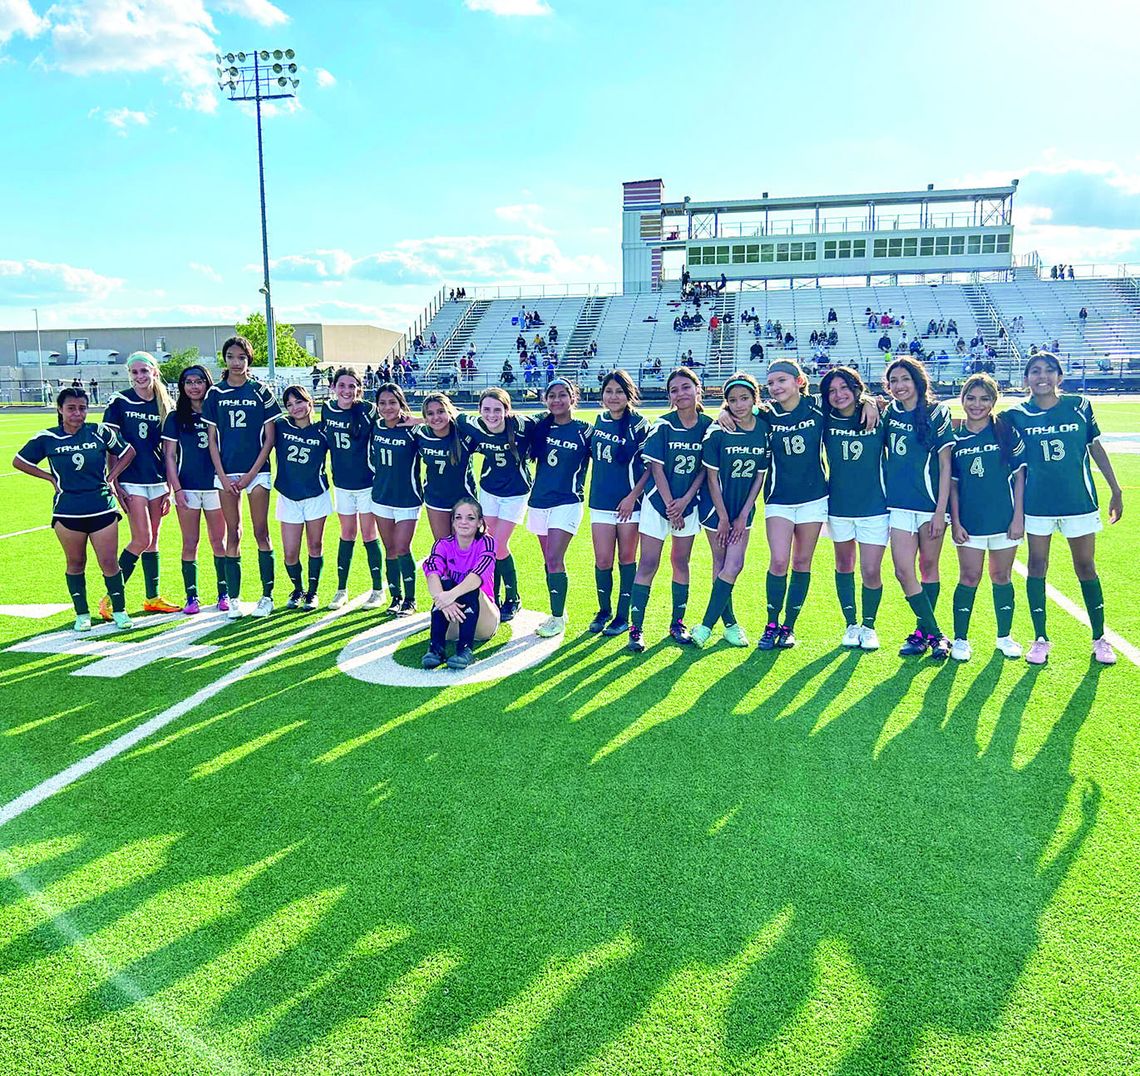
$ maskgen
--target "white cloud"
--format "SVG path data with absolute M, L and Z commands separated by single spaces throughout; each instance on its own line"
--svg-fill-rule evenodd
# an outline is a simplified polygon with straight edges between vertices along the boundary
M 289 16 L 267 0 L 215 0 L 210 6 L 222 13 L 246 18 L 267 27 L 283 25 L 289 22 Z
M 199 262 L 192 261 L 188 263 L 188 268 L 214 282 L 221 282 L 224 278 L 213 267 Z
M 101 300 L 122 286 L 123 280 L 102 275 L 90 269 L 61 264 L 28 260 L 24 261 L 0 260 L 0 305 L 24 305 L 49 304 L 66 300 Z
M 290 304 L 282 309 L 282 317 L 292 324 L 307 322 L 342 323 L 369 323 L 400 332 L 423 311 L 423 304 L 393 304 L 380 306 L 336 300 L 325 300 L 320 302 L 307 304 Z
M 30 38 L 37 36 L 47 25 L 46 21 L 40 18 L 32 8 L 28 0 L 0 0 L 0 46 L 17 34 Z
M 275 101 L 263 102 L 261 106 L 262 117 L 266 119 L 284 115 L 290 115 L 303 109 L 302 103 L 296 97 Z M 251 102 L 244 101 L 237 103 L 242 112 L 251 117 L 255 114 L 256 106 Z
M 551 229 L 540 221 L 545 209 L 539 204 L 530 202 L 501 206 L 494 208 L 494 214 L 501 219 L 509 223 L 529 228 L 534 231 L 543 234 L 552 234 Z
M 128 109 L 124 107 L 104 110 L 97 107 L 90 110 L 88 114 L 91 118 L 100 117 L 115 130 L 121 136 L 125 137 L 130 126 L 148 126 L 151 118 L 146 112 Z
M 321 88 L 327 88 L 335 85 L 337 80 L 331 72 L 323 68 L 316 68 L 315 73 L 317 85 Z
M 469 10 L 475 12 L 486 12 L 498 16 L 545 16 L 553 14 L 553 9 L 543 0 L 464 0 L 464 6 Z

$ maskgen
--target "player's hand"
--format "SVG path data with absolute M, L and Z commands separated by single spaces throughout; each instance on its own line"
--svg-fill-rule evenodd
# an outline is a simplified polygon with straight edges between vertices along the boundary
M 164 494 L 160 500 L 160 515 L 165 516 L 169 513 L 171 506 L 171 499 L 169 494 Z
M 935 511 L 932 518 L 928 524 L 930 537 L 934 540 L 942 537 L 946 529 L 946 521 L 944 512 Z
M 1121 519 L 1123 512 L 1122 491 L 1118 490 L 1111 496 L 1109 507 L 1109 519 L 1110 525 L 1116 523 Z
M 125 514 L 129 515 L 129 507 L 126 495 L 119 482 L 115 481 L 112 485 L 112 489 L 117 501 Z
M 1024 516 L 1015 514 L 1007 531 L 1007 536 L 1010 540 L 1019 541 L 1024 537 L 1025 530 L 1024 523 Z
M 727 410 L 722 408 L 715 420 L 719 426 L 731 433 L 737 429 L 737 425 L 735 421 Z
M 235 484 L 236 488 L 235 492 L 239 492 L 248 488 L 253 480 L 255 476 L 254 472 L 247 472 L 240 477 Z
M 620 501 L 616 510 L 616 514 L 619 522 L 628 522 L 636 508 L 637 503 L 635 498 L 632 493 Z
M 735 544 L 745 541 L 747 534 L 747 521 L 746 517 L 742 515 L 735 520 L 733 522 L 729 539 L 729 544 Z
M 240 494 L 242 487 L 238 484 L 238 480 L 230 478 L 227 474 L 222 480 L 224 490 L 232 495 L 236 496 Z
M 878 424 L 880 417 L 878 405 L 872 400 L 867 400 L 863 403 L 862 410 L 863 429 L 869 431 L 874 430 Z
M 729 543 L 730 539 L 730 524 L 728 519 L 724 516 L 718 516 L 718 522 L 716 530 L 716 543 L 722 547 L 726 547 Z
M 174 500 L 177 507 L 183 509 L 187 509 L 189 506 L 185 491 L 181 488 L 174 492 Z
M 953 542 L 958 545 L 963 545 L 968 541 L 970 536 L 964 527 L 960 524 L 953 524 L 951 530 Z
M 441 610 L 446 619 L 451 623 L 458 624 L 462 623 L 468 614 L 468 610 L 457 603 L 452 603 Z

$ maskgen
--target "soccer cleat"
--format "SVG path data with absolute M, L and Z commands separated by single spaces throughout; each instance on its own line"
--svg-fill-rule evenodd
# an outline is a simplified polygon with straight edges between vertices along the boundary
M 669 635 L 674 641 L 680 645 L 692 645 L 694 640 L 689 630 L 682 621 L 678 620 L 672 623 L 669 630 Z
M 231 606 L 228 595 L 220 595 L 216 607 L 219 612 L 229 612 Z
M 781 649 L 790 649 L 795 647 L 796 641 L 792 628 L 785 625 L 779 628 L 775 640 L 775 647 Z
M 400 611 L 397 615 L 401 617 L 407 617 L 416 613 L 416 603 L 414 598 L 404 598 Z
M 612 614 L 610 610 L 599 610 L 587 627 L 588 632 L 592 634 L 599 634 L 605 629 L 606 625 Z
M 78 614 L 73 625 L 73 630 L 78 633 L 85 633 L 92 630 L 92 619 L 90 614 Z
M 1023 650 L 1021 645 L 1010 637 L 1006 636 L 997 638 L 995 644 L 996 649 L 1000 651 L 1006 658 L 1016 659 L 1022 657 Z
M 1038 638 L 1032 643 L 1026 656 L 1027 663 L 1034 665 L 1042 665 L 1046 664 L 1051 648 L 1051 641 L 1043 638 Z
M 866 651 L 874 651 L 879 649 L 880 643 L 876 630 L 872 627 L 863 624 L 859 629 L 859 648 Z
M 272 598 L 268 596 L 262 596 L 258 601 L 251 613 L 252 616 L 262 618 L 268 617 L 274 610 L 274 604 Z
M 566 616 L 551 616 L 537 627 L 535 634 L 541 638 L 551 638 L 563 633 L 566 627 Z
M 301 608 L 305 611 L 316 611 L 319 607 L 319 600 L 316 593 L 312 592 L 305 595 L 302 602 Z
M 444 663 L 446 659 L 443 653 L 434 649 L 430 649 L 422 656 L 421 663 L 422 668 L 430 670 L 437 668 Z
M 930 644 L 927 640 L 934 638 L 926 636 L 921 630 L 916 629 L 911 635 L 909 635 L 899 651 L 899 655 L 904 657 L 913 656 L 921 656 L 925 654 Z
M 860 645 L 860 629 L 858 625 L 848 625 L 846 628 L 841 640 L 841 646 L 849 648 L 858 648 Z
M 511 621 L 517 614 L 521 606 L 520 600 L 516 598 L 504 601 L 500 609 L 500 620 L 504 623 Z
M 774 623 L 767 624 L 761 637 L 757 644 L 757 649 L 768 651 L 774 649 L 776 644 L 776 638 L 779 631 L 779 626 Z
M 745 632 L 738 622 L 730 625 L 725 625 L 723 639 L 730 645 L 736 647 L 749 647 L 749 641 Z
M 109 596 L 104 596 L 100 601 L 98 607 L 98 616 L 103 620 L 108 622 L 112 620 L 112 608 Z
M 385 591 L 382 589 L 373 589 L 364 603 L 364 608 L 369 609 L 376 609 L 382 607 L 385 597 Z M 393 597 L 393 605 L 397 604 L 399 599 Z
M 624 617 L 615 616 L 602 630 L 603 635 L 609 637 L 616 637 L 626 633 L 629 626 L 627 621 Z
M 711 630 L 703 624 L 697 624 L 691 631 L 691 640 L 694 645 L 700 649 L 705 649 L 710 643 L 712 634 Z
M 473 662 L 474 658 L 473 652 L 470 647 L 460 647 L 453 656 L 447 658 L 446 663 L 448 668 L 454 670 L 461 670 L 465 669 Z
M 149 613 L 171 613 L 181 611 L 181 608 L 159 596 L 146 599 L 143 604 L 143 611 Z
M 285 607 L 288 610 L 294 610 L 302 607 L 304 596 L 301 590 L 296 590 L 292 592 L 287 600 Z
M 1094 641 L 1092 655 L 1096 662 L 1105 665 L 1114 665 L 1117 660 L 1116 654 L 1108 640 L 1104 636 Z
M 970 660 L 972 656 L 972 650 L 968 640 L 960 638 L 954 640 L 953 644 L 950 651 L 950 657 L 954 660 L 961 662 L 965 662 Z
M 198 599 L 195 597 L 189 599 L 183 608 L 182 612 L 187 615 L 195 615 L 201 612 L 201 608 Z
M 644 652 L 646 648 L 646 644 L 644 640 L 642 629 L 635 625 L 631 625 L 626 649 L 631 652 L 638 653 Z
M 937 636 L 929 635 L 927 637 L 929 649 L 929 655 L 932 660 L 939 661 L 944 661 L 949 657 L 951 648 L 950 640 L 946 636 L 942 635 Z
M 111 616 L 116 627 L 121 630 L 130 630 L 134 628 L 134 623 L 125 612 L 119 612 L 113 611 Z
M 343 589 L 338 589 L 334 594 L 329 604 L 328 608 L 335 610 L 342 608 L 345 604 L 347 600 L 347 591 Z
M 236 620 L 241 618 L 246 615 L 238 598 L 232 596 L 229 600 L 226 612 L 228 620 Z

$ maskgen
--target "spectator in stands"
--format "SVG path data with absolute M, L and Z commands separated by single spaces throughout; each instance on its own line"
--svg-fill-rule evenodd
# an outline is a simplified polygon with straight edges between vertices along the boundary
M 331 364 L 325 371 L 328 388 L 331 390 L 334 380 L 334 369 Z
M 817 331 L 813 330 L 810 335 L 809 340 L 809 345 L 814 348 L 818 343 L 819 339 L 819 335 Z
M 942 347 L 938 353 L 936 361 L 939 363 L 947 363 L 950 361 L 950 357 L 945 347 Z
M 476 346 L 473 341 L 469 343 L 468 348 L 466 354 L 469 360 L 474 360 L 476 353 Z
M 761 344 L 758 340 L 750 346 L 750 359 L 756 361 L 763 361 L 764 351 Z
M 774 330 L 774 326 L 772 321 L 770 318 L 766 320 L 764 330 L 766 336 L 771 336 Z
M 1051 344 L 1051 349 L 1052 353 L 1059 356 L 1061 351 L 1059 340 L 1056 338 L 1054 338 Z
M 598 352 L 598 346 L 596 340 L 592 340 L 589 350 L 589 355 L 594 358 Z
M 504 385 L 510 385 L 516 380 L 512 363 L 508 356 L 504 361 L 500 376 L 500 382 Z
M 321 376 L 321 372 L 318 366 L 315 363 L 310 373 L 312 391 L 315 395 L 317 391 L 320 383 Z
M 939 320 L 936 331 L 936 335 L 941 336 L 946 335 L 946 328 L 947 324 L 945 318 Z
M 453 287 L 449 293 L 449 301 L 456 301 L 456 291 Z
M 526 353 L 526 341 L 524 336 L 520 333 L 516 339 L 516 350 L 521 353 Z
M 892 320 L 889 312 L 883 312 L 880 317 L 879 322 L 881 328 L 888 328 L 892 325 Z
M 928 336 L 937 334 L 937 323 L 934 319 L 929 320 L 926 333 Z
M 947 321 L 946 328 L 946 335 L 952 335 L 958 338 L 959 332 L 955 320 L 952 318 Z
M 590 363 L 588 357 L 584 355 L 581 360 L 580 369 L 584 370 L 588 370 L 590 367 Z
M 1108 356 L 1100 356 L 1096 361 L 1097 370 L 1104 373 L 1111 372 L 1112 367 L 1111 362 Z
M 783 328 L 781 322 L 777 319 L 773 326 L 774 330 L 774 334 L 777 339 L 782 339 L 783 335 Z
M 433 350 L 437 348 L 438 344 L 438 340 L 436 335 L 434 331 L 431 334 L 429 341 L 429 348 Z
M 691 280 L 691 275 L 687 269 L 687 265 L 683 264 L 681 276 L 681 286 L 683 291 L 687 288 Z
M 1067 269 L 1067 276 L 1069 280 L 1075 279 L 1074 269 L 1072 265 L 1069 265 Z
M 673 324 L 673 329 L 676 333 L 682 331 L 682 317 L 675 317 Z M 687 321 L 687 314 L 684 316 Z
M 1082 306 L 1077 314 L 1080 321 L 1082 330 L 1086 323 L 1088 316 L 1088 312 L 1086 307 Z
M 833 328 L 829 333 L 827 339 L 827 344 L 829 347 L 836 346 L 838 342 L 839 336 L 837 329 Z
M 867 323 L 868 331 L 873 332 L 879 329 L 880 325 L 878 316 L 872 313 L 868 316 Z
M 1055 281 L 1058 277 L 1058 267 L 1055 263 L 1050 270 L 1050 278 Z
M 708 324 L 708 329 L 710 333 L 716 333 L 720 326 L 720 321 L 716 313 L 713 313 L 710 317 Z
M 391 366 L 386 358 L 385 361 L 380 365 L 379 375 L 380 381 L 382 384 L 391 380 Z
M 546 384 L 549 385 L 556 375 L 556 369 L 552 359 L 547 358 L 545 366 Z
M 885 353 L 891 351 L 892 343 L 889 335 L 884 332 L 879 339 L 877 347 L 878 346 L 879 350 Z
M 921 353 L 922 348 L 919 340 L 916 338 L 910 341 L 908 348 L 911 355 L 916 355 Z
M 548 333 L 548 338 L 551 344 L 555 344 L 558 339 L 558 330 L 556 325 L 552 325 Z
M 834 307 L 829 307 L 827 318 L 828 323 L 834 322 L 838 322 L 837 314 Z
M 789 331 L 785 333 L 784 340 L 784 348 L 791 348 L 795 346 L 795 339 L 792 333 Z
M 967 347 L 964 338 L 958 336 L 956 344 L 956 350 L 957 354 L 962 355 L 966 353 Z
M 726 275 L 722 271 L 719 281 L 717 285 L 716 290 L 718 292 L 724 291 L 727 285 L 727 280 Z
M 90 403 L 94 404 L 98 404 L 98 382 L 93 376 L 89 382 L 88 390 Z

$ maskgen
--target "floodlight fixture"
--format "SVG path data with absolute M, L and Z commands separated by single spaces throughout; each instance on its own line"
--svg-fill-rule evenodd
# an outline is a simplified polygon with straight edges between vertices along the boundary
M 237 56 L 238 62 L 245 63 L 247 57 L 244 52 L 238 52 Z
M 227 62 L 232 64 L 235 59 L 235 54 L 231 52 L 224 55 Z
M 279 77 L 277 81 L 279 86 L 283 87 L 287 86 L 289 81 L 284 77 Z
M 283 58 L 283 51 L 279 49 L 273 51 L 273 56 L 275 60 L 279 60 Z
M 295 51 L 290 48 L 285 50 L 285 58 L 290 60 L 294 59 L 295 55 Z

